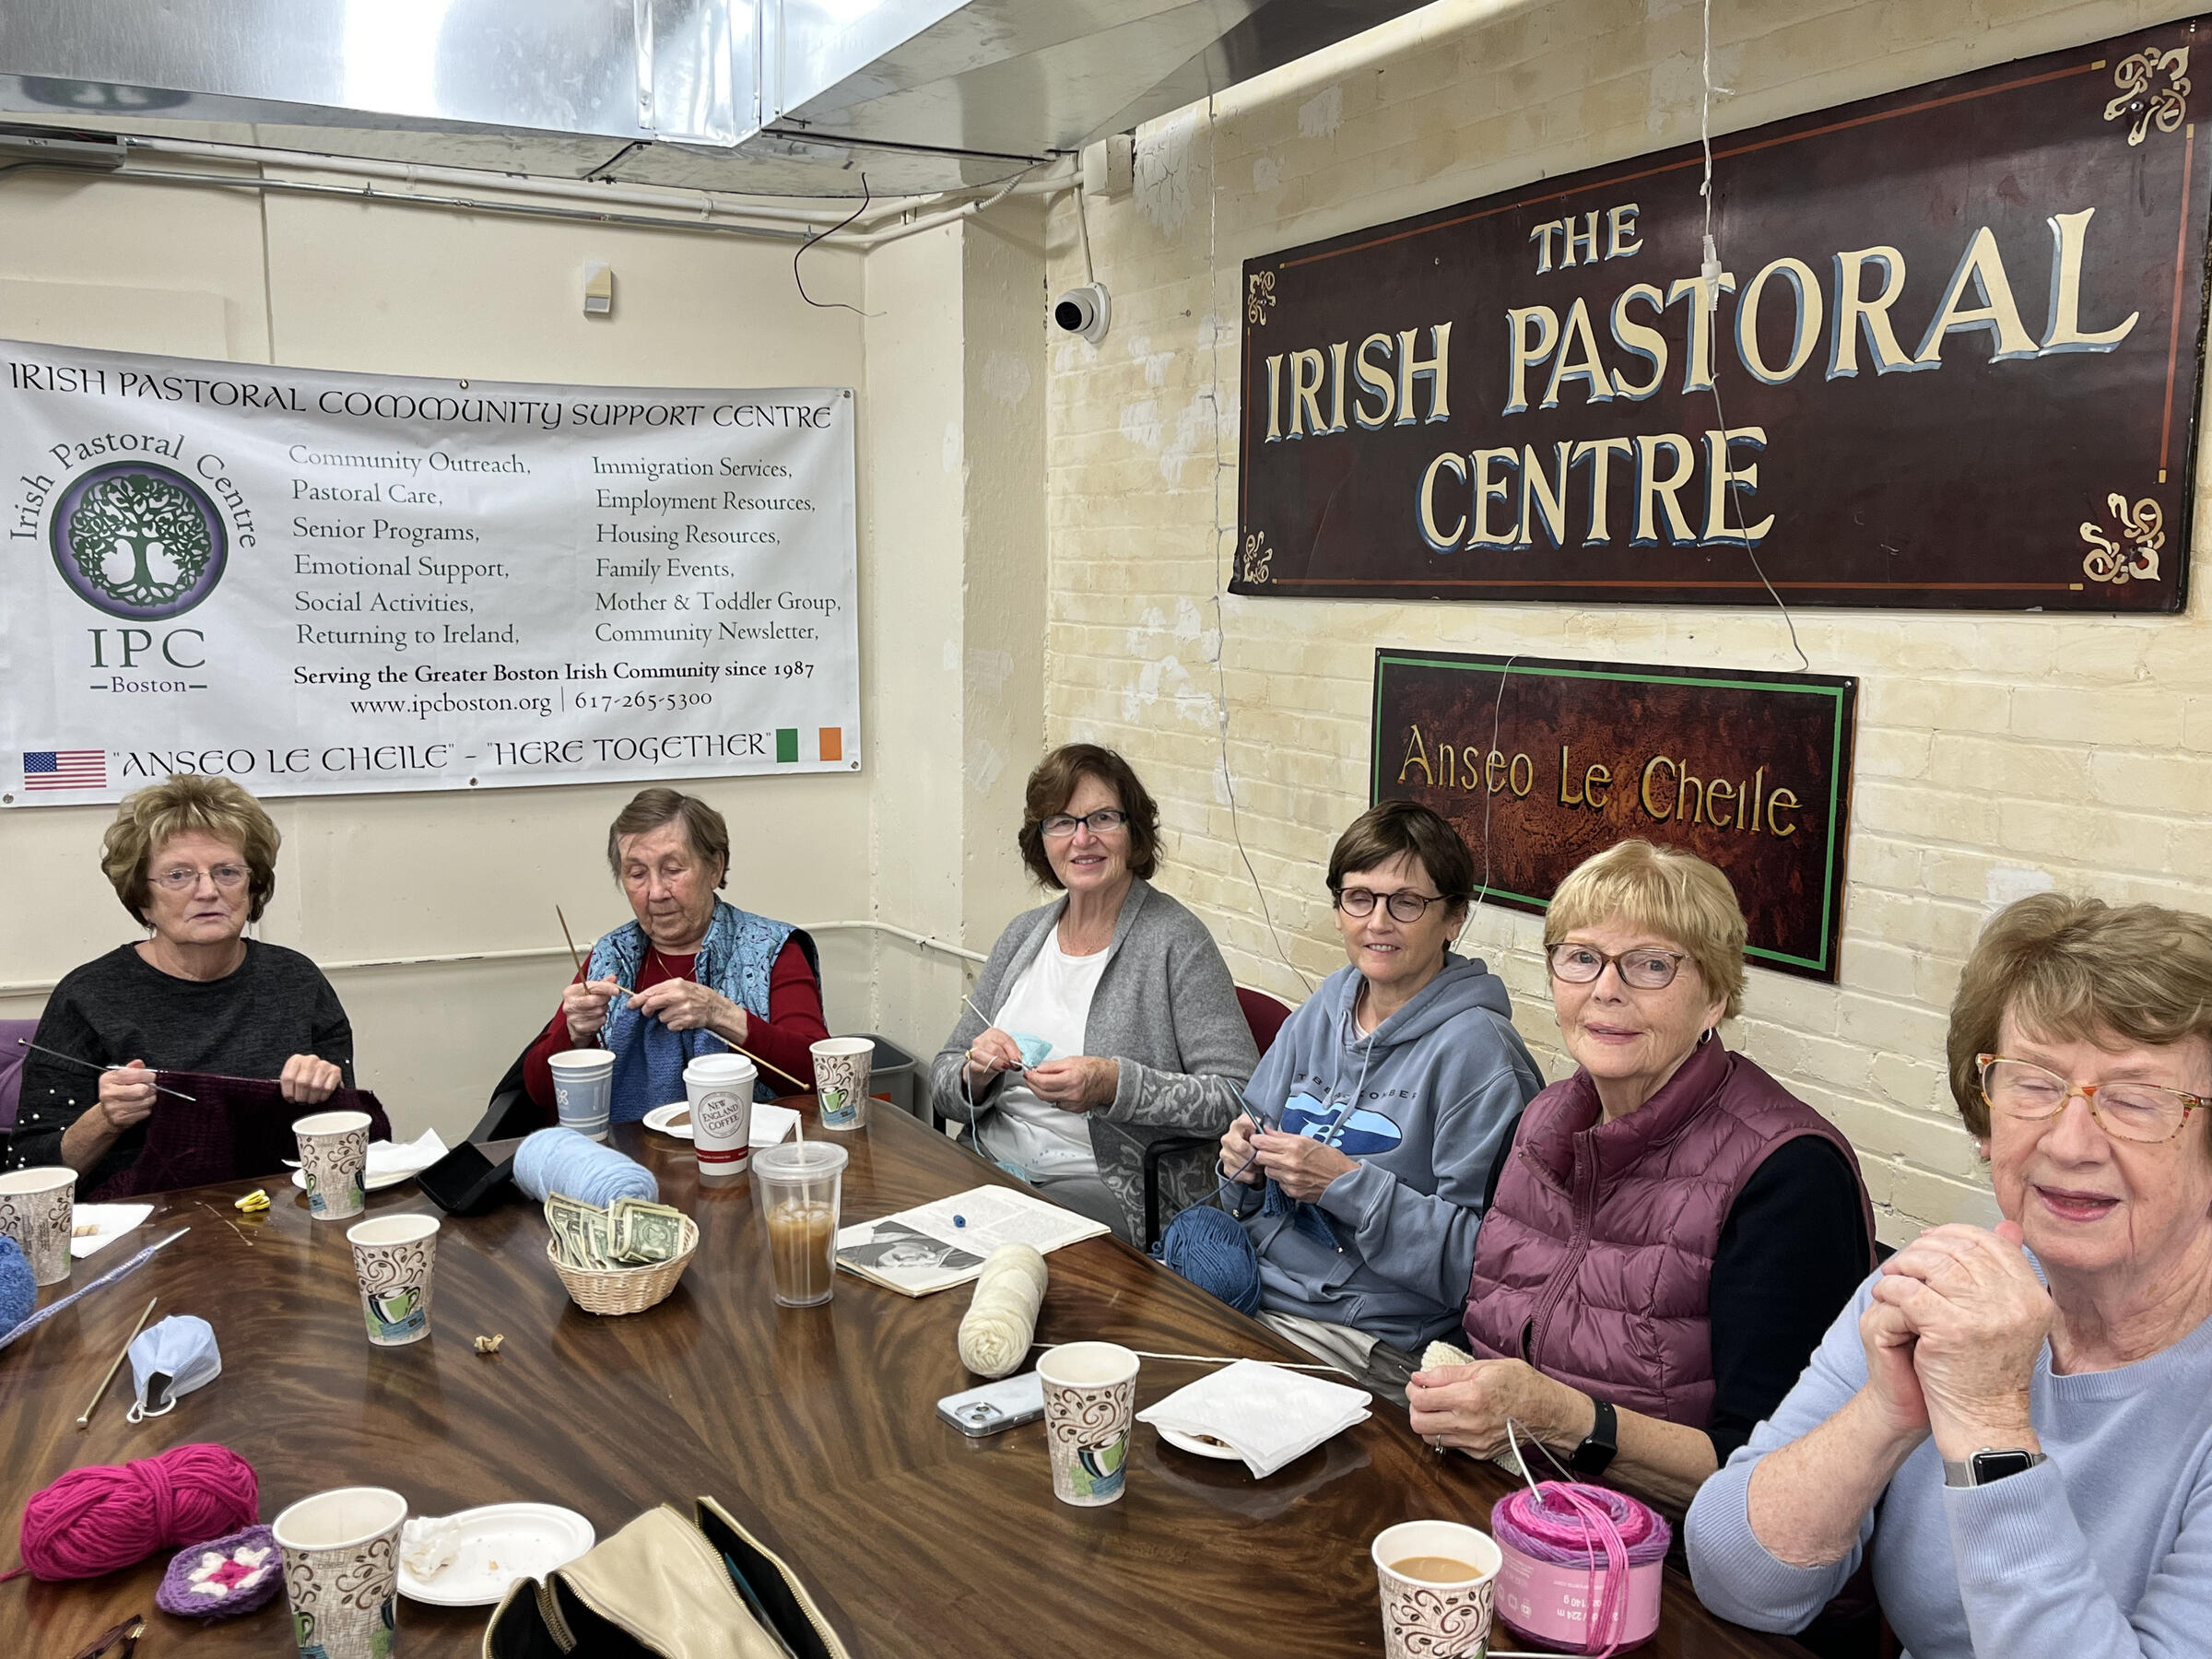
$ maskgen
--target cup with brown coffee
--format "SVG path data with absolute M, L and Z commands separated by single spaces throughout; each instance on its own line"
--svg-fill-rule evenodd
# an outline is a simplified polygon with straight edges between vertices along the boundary
M 1493 1618 L 1495 1582 L 1503 1561 L 1500 1550 L 1489 1536 L 1475 1527 L 1446 1521 L 1414 1521 L 1386 1528 L 1375 1537 L 1371 1551 L 1377 1571 L 1387 1659 L 1484 1659 Z

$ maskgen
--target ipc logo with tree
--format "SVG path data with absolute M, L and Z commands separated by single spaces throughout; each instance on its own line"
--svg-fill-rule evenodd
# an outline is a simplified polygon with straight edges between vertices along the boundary
M 51 546 L 58 571 L 71 588 L 96 608 L 126 620 L 158 620 L 182 615 L 211 594 L 226 568 L 227 540 L 222 521 L 212 500 L 194 482 L 169 467 L 133 460 L 95 467 L 74 481 L 61 498 L 51 519 Z

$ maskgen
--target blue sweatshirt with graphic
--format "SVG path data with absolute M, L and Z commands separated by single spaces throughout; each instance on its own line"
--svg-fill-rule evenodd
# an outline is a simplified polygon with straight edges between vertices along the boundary
M 1464 1311 L 1489 1172 L 1522 1107 L 1544 1087 L 1541 1073 L 1512 1023 L 1506 986 L 1479 960 L 1447 952 L 1443 970 L 1408 1004 L 1363 1037 L 1352 1018 L 1361 976 L 1349 965 L 1333 975 L 1287 1022 L 1246 1087 L 1246 1101 L 1266 1125 L 1323 1139 L 1359 1163 L 1326 1187 L 1303 1223 L 1278 1197 L 1277 1214 L 1265 1214 L 1262 1190 L 1225 1182 L 1225 1196 L 1248 1229 L 1260 1258 L 1263 1309 L 1348 1325 L 1417 1355 L 1427 1342 L 1457 1328 Z

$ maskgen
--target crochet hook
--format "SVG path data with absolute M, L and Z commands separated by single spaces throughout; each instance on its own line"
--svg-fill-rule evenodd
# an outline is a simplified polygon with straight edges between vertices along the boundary
M 123 1065 L 103 1065 L 38 1044 L 27 1039 L 17 1038 L 19 1045 L 59 1060 L 101 1074 L 130 1069 Z M 159 1092 L 195 1103 L 197 1098 L 156 1083 L 152 1086 Z
M 93 1414 L 127 1355 L 131 1345 L 144 1327 L 158 1300 L 157 1297 L 149 1300 L 138 1321 L 106 1373 L 84 1412 L 76 1420 L 76 1427 L 80 1430 L 87 1429 Z

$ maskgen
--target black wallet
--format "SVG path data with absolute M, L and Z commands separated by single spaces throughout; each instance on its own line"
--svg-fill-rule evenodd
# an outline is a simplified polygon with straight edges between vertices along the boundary
M 496 1164 L 474 1143 L 464 1142 L 417 1177 L 422 1189 L 445 1213 L 456 1215 L 477 1214 L 488 1209 L 504 1198 L 512 1187 L 512 1156 Z

